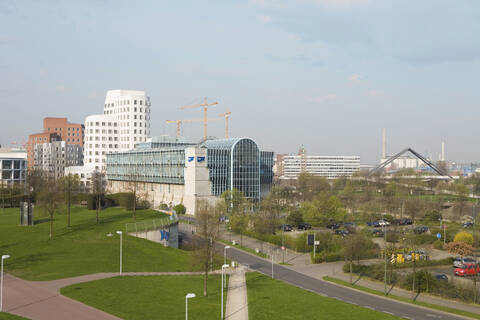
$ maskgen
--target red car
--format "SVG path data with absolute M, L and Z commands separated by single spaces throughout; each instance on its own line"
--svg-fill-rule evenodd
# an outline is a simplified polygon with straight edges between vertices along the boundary
M 461 267 L 459 268 L 455 268 L 455 270 L 454 272 L 456 276 L 472 276 L 477 274 L 480 273 L 480 267 L 477 263 L 477 265 L 470 263 L 469 264 L 465 264 Z

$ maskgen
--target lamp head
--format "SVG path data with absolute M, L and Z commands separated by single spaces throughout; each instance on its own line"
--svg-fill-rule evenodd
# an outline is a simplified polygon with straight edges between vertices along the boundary
M 196 297 L 195 293 L 188 293 L 186 296 L 187 299 Z
M 116 231 L 117 234 L 121 235 L 122 233 L 122 231 Z
M 10 258 L 10 255 L 2 255 L 1 259 L 2 257 L 2 260 Z

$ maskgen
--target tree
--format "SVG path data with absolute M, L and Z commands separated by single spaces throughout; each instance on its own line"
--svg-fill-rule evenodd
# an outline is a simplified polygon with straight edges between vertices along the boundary
M 458 211 L 458 215 L 461 217 L 467 206 L 469 190 L 467 186 L 462 183 L 460 183 L 455 186 L 455 192 L 456 192 L 458 196 L 458 200 L 455 206 Z
M 48 214 L 50 218 L 50 229 L 49 238 L 52 239 L 53 237 L 53 228 L 54 214 L 62 200 L 62 196 L 61 189 L 57 181 L 51 176 L 46 176 L 43 182 L 41 190 L 37 192 L 37 199 L 39 203 L 43 206 L 45 210 Z
M 346 236 L 344 239 L 344 248 L 346 260 L 349 261 L 350 267 L 350 283 L 353 283 L 352 275 L 352 271 L 353 261 L 363 258 L 370 247 L 372 242 L 367 238 L 365 234 L 359 232 Z
M 473 246 L 474 240 L 473 235 L 467 232 L 463 231 L 461 231 L 456 234 L 454 238 L 454 242 L 459 242 L 467 244 Z
M 287 217 L 287 223 L 292 225 L 297 226 L 302 223 L 304 222 L 302 213 L 298 210 L 292 210 Z
M 218 207 L 211 207 L 207 201 L 198 201 L 197 204 L 196 216 L 197 234 L 200 238 L 197 242 L 197 249 L 195 252 L 195 257 L 202 267 L 204 272 L 204 296 L 207 296 L 207 288 L 208 274 L 210 269 L 213 265 L 214 246 L 219 234 L 219 224 L 221 212 Z
M 96 205 L 96 222 L 98 225 L 99 221 L 99 212 L 101 205 L 102 198 L 103 198 L 105 194 L 106 184 L 105 174 L 104 173 L 99 171 L 94 171 L 91 177 L 91 191 L 94 196 L 95 201 Z
M 331 190 L 330 185 L 326 178 L 322 177 L 314 176 L 307 172 L 303 172 L 299 174 L 297 181 L 297 189 L 300 193 L 301 197 L 303 201 L 309 201 L 316 195 L 321 192 L 330 192 Z
M 184 205 L 183 204 L 179 204 L 175 206 L 173 207 L 175 208 L 173 208 L 176 214 L 180 215 L 184 215 L 186 211 L 186 209 Z
M 69 174 L 59 179 L 59 183 L 60 185 L 63 189 L 66 203 L 67 207 L 67 227 L 70 227 L 70 221 L 71 221 L 70 217 L 71 209 L 72 193 L 73 193 L 77 192 L 80 186 L 80 180 L 77 174 L 73 175 Z

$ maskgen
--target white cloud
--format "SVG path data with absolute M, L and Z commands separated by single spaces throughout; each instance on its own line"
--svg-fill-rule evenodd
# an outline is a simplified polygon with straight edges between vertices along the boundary
M 348 82 L 351 84 L 356 84 L 360 83 L 363 79 L 363 77 L 358 74 L 354 73 L 356 74 L 352 74 L 348 79 Z
M 272 21 L 272 17 L 268 15 L 260 15 L 256 17 L 258 22 L 263 23 L 261 24 L 266 24 L 271 22 Z
M 306 98 L 307 103 L 308 102 L 320 104 L 331 102 L 338 100 L 340 98 L 335 94 L 330 94 L 326 95 L 318 97 L 310 97 Z

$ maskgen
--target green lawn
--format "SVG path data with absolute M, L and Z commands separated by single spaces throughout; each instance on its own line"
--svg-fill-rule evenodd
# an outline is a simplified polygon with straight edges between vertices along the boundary
M 389 319 L 401 319 L 401 318 L 365 308 L 343 302 L 332 298 L 321 296 L 317 294 L 285 283 L 281 281 L 272 279 L 259 273 L 246 273 L 248 296 L 249 320 L 265 320 L 274 319 L 278 320 L 303 319 L 320 319 L 324 320 L 331 319 L 350 319 L 355 318 L 356 320 Z
M 131 320 L 137 319 L 141 320 L 146 319 L 185 319 L 185 294 L 190 293 L 195 293 L 196 297 L 189 300 L 189 318 L 199 320 L 216 319 L 220 318 L 220 304 L 221 276 L 209 276 L 207 297 L 203 297 L 203 276 L 152 276 L 118 277 L 73 285 L 62 289 L 61 293 L 69 297 L 124 319 Z M 224 304 L 226 304 L 226 290 L 224 290 Z
M 8 313 L 0 312 L 0 320 L 25 320 L 28 318 L 25 318 Z
M 119 268 L 119 237 L 114 231 L 119 230 L 125 231 L 125 224 L 133 221 L 131 212 L 127 212 L 122 208 L 109 208 L 100 212 L 100 224 L 96 226 L 95 211 L 90 211 L 83 208 L 72 208 L 71 222 L 72 228 L 66 228 L 67 215 L 61 214 L 55 216 L 53 240 L 49 240 L 49 218 L 40 216 L 41 210 L 35 211 L 35 225 L 27 227 L 19 226 L 19 208 L 5 210 L 4 214 L 0 212 L 0 254 L 8 254 L 12 257 L 5 261 L 5 271 L 24 279 L 33 280 L 48 280 L 102 272 L 116 272 Z M 123 268 L 124 272 L 133 271 L 191 271 L 191 252 L 165 247 L 163 245 L 135 237 L 124 235 L 123 240 Z M 165 216 L 153 210 L 138 210 L 137 215 L 137 221 L 154 219 Z M 109 232 L 113 233 L 113 237 L 106 237 Z

